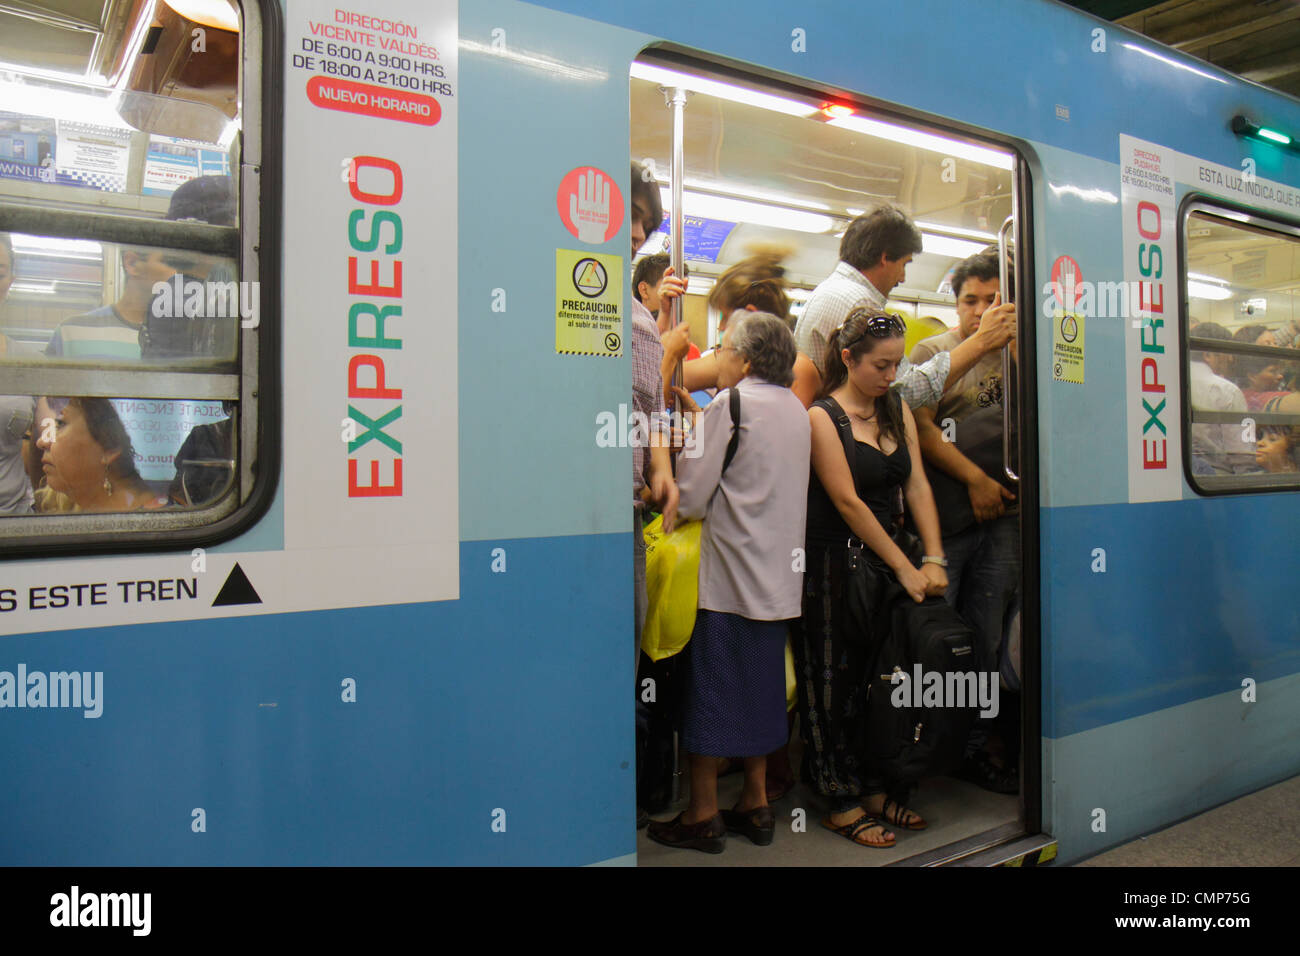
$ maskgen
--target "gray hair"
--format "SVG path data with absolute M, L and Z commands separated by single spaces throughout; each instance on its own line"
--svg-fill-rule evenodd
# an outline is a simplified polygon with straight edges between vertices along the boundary
M 727 329 L 731 337 L 731 343 L 741 357 L 749 361 L 752 374 L 772 384 L 788 387 L 794 382 L 793 366 L 796 358 L 796 348 L 793 335 L 785 321 L 770 313 L 742 310 L 733 313 Z

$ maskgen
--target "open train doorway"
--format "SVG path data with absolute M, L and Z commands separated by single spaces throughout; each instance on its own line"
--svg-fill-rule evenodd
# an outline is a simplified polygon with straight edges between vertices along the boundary
M 930 403 L 916 402 L 917 439 L 942 532 L 945 554 L 925 556 L 949 575 L 946 596 L 973 631 L 974 682 L 949 681 L 940 694 L 971 687 L 972 728 L 943 773 L 924 776 L 908 798 L 908 813 L 878 805 L 867 775 L 826 768 L 845 755 L 825 740 L 836 709 L 850 750 L 867 739 L 865 696 L 846 704 L 844 674 L 831 678 L 848 660 L 828 637 L 801 638 L 792 627 L 787 664 L 789 743 L 768 756 L 766 787 L 775 828 L 771 845 L 760 845 L 733 831 L 722 854 L 692 852 L 638 835 L 641 865 L 933 865 L 962 859 L 1038 831 L 1040 779 L 1037 663 L 1037 552 L 1037 495 L 1033 437 L 1021 426 L 1032 403 L 1032 369 L 1019 376 L 1020 352 L 1032 366 L 1033 295 L 1028 295 L 1027 256 L 1026 171 L 1013 148 L 838 93 L 808 89 L 657 50 L 641 56 L 631 69 L 631 154 L 659 183 L 665 216 L 634 259 L 634 295 L 657 314 L 663 335 L 682 323 L 688 328 L 691 359 L 713 355 L 739 291 L 774 285 L 800 353 L 820 361 L 833 325 L 827 303 L 853 307 L 844 290 L 862 284 L 862 298 L 902 320 L 904 356 L 935 383 Z M 680 717 L 689 708 L 686 651 L 644 644 L 640 678 L 654 681 L 658 692 L 639 702 L 639 803 L 659 822 L 689 813 L 690 779 Z M 883 259 L 896 269 L 885 278 L 866 260 L 845 261 L 846 232 L 854 239 L 878 209 L 895 209 L 912 229 L 915 247 Z M 739 762 L 717 754 L 717 806 L 725 810 L 743 798 Z M 884 824 L 884 832 L 826 825 L 842 821 L 844 787 Z M 658 301 L 658 278 L 667 267 L 690 278 L 680 305 Z M 796 377 L 795 390 L 807 407 L 829 372 L 816 360 L 813 387 Z M 682 370 L 680 374 L 702 404 L 710 400 L 709 383 Z M 996 321 L 1016 331 L 1005 347 L 986 332 Z M 1014 316 L 1004 307 L 1019 297 L 1027 307 Z

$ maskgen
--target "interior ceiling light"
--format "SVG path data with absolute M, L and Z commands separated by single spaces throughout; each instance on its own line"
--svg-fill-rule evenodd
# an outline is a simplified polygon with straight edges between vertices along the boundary
M 848 129 L 871 136 L 1005 170 L 1012 170 L 1014 162 L 1012 155 L 988 148 L 864 117 L 854 116 L 830 120 L 827 125 Z
M 815 210 L 830 211 L 831 207 L 825 203 L 789 196 L 784 194 L 754 189 L 747 186 L 719 181 L 710 181 L 692 177 L 686 177 L 683 182 L 686 188 L 709 193 L 718 194 L 732 198 L 772 202 Z M 668 180 L 660 179 L 661 189 L 671 185 Z
M 929 222 L 915 221 L 915 225 L 920 229 L 940 234 L 964 237 L 980 240 L 984 240 L 986 244 L 997 241 L 997 236 L 993 233 Z
M 63 122 L 75 122 L 125 130 L 132 129 L 118 114 L 105 96 L 84 85 L 56 87 L 34 83 L 20 74 L 14 73 L 0 77 L 0 110 L 32 116 L 56 117 Z
M 678 87 L 697 93 L 708 95 L 793 116 L 809 117 L 817 111 L 807 104 L 721 82 L 683 73 L 642 62 L 633 62 L 631 69 L 631 77 L 656 83 L 669 88 Z
M 988 243 L 972 241 L 931 234 L 922 232 L 923 252 L 963 259 L 981 252 L 987 247 Z
M 1005 170 L 1013 169 L 1014 161 L 1010 154 L 893 124 L 854 115 L 851 108 L 838 104 L 828 104 L 819 110 L 808 104 L 689 74 L 642 62 L 633 62 L 630 73 L 632 77 L 656 83 L 665 87 L 679 87 L 695 92 L 803 118 L 824 115 L 832 116 L 826 125 L 837 126 L 902 144 L 914 146 Z
M 830 216 L 686 190 L 684 194 L 684 215 L 741 223 L 752 224 L 812 233 L 824 233 L 836 227 L 836 221 Z M 661 187 L 663 206 L 666 212 L 671 212 L 671 191 Z
M 1202 282 L 1214 283 L 1227 286 L 1229 284 L 1229 280 L 1224 279 L 1204 274 L 1188 272 L 1186 276 L 1190 279 Z
M 1223 300 L 1231 297 L 1231 292 L 1225 287 L 1194 281 L 1187 281 L 1187 292 L 1190 297 L 1212 300 Z

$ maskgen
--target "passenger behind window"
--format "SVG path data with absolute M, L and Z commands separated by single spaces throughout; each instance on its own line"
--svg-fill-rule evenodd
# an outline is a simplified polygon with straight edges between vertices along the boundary
M 43 453 L 41 448 L 37 447 L 40 436 L 44 433 L 52 437 L 56 431 L 56 414 L 50 406 L 50 399 L 43 397 L 36 400 L 33 424 L 23 444 L 24 465 L 33 491 L 32 511 L 39 514 L 67 513 L 75 510 L 75 504 L 69 496 L 53 489 L 48 484 L 42 464 Z
M 194 427 L 175 456 L 176 475 L 169 488 L 169 497 L 173 503 L 187 507 L 204 505 L 216 499 L 232 481 L 236 464 L 232 456 L 234 442 L 232 413 L 234 408 L 234 402 L 223 401 L 223 409 L 228 417 L 218 422 L 202 424 Z
M 24 466 L 23 446 L 25 438 L 30 432 L 34 415 L 34 399 L 30 396 L 0 396 L 0 515 L 26 514 L 31 511 L 33 499 L 32 486 Z M 0 233 L 0 308 L 6 299 L 13 280 L 14 255 L 11 237 L 6 233 Z M 18 344 L 6 335 L 0 333 L 0 361 L 18 352 Z
M 224 337 L 210 328 L 211 323 L 198 323 L 184 314 L 183 301 L 175 302 L 170 290 L 165 294 L 173 300 L 167 310 L 175 313 L 169 321 L 154 315 L 155 285 L 172 281 L 179 272 L 185 278 L 230 280 L 228 268 L 213 277 L 215 258 L 198 253 L 147 248 L 123 247 L 121 257 L 125 279 L 117 302 L 66 320 L 56 328 L 45 351 L 46 356 L 79 359 L 133 360 L 206 354 L 225 354 L 229 349 L 217 353 L 221 341 L 233 341 L 228 331 Z M 166 218 L 170 220 L 208 222 L 218 225 L 231 225 L 234 220 L 234 185 L 228 176 L 210 176 L 189 181 L 174 191 Z M 212 319 L 226 326 L 238 326 L 237 318 Z M 238 316 L 238 294 L 236 298 L 234 315 Z
M 1256 464 L 1269 473 L 1290 473 L 1300 471 L 1300 463 L 1297 459 L 1297 447 L 1300 442 L 1300 428 L 1273 426 L 1266 426 L 1259 432 L 1255 456 Z
M 164 507 L 168 502 L 166 496 L 156 496 L 136 471 L 134 450 L 125 428 L 110 400 L 103 398 L 50 399 L 51 407 L 56 416 L 54 433 L 42 429 L 36 444 L 42 452 L 42 466 L 49 488 L 72 498 L 77 510 L 85 512 L 117 512 Z
M 228 264 L 211 256 L 189 252 L 167 253 L 166 261 L 176 269 L 160 304 L 156 294 L 140 331 L 141 357 L 147 360 L 196 357 L 233 358 L 236 354 L 242 295 L 243 301 L 249 301 L 247 292 L 242 293 Z M 186 182 L 173 193 L 166 219 L 185 222 L 199 222 L 222 226 L 235 225 L 235 197 L 233 180 L 227 176 L 204 176 Z M 203 282 L 203 305 L 195 311 L 185 288 L 194 282 Z
M 1243 425 L 1237 422 L 1221 423 L 1194 422 L 1191 426 L 1191 466 L 1194 475 L 1228 475 L 1256 471 L 1253 444 L 1243 441 Z M 1237 366 L 1235 354 L 1206 351 L 1192 353 L 1189 365 L 1189 390 L 1193 411 L 1241 412 L 1243 421 L 1247 410 L 1246 400 L 1240 388 L 1230 380 Z M 1191 337 L 1231 341 L 1232 335 L 1222 326 L 1213 322 L 1202 322 L 1191 329 Z
M 1276 360 L 1264 357 L 1243 355 L 1237 357 L 1237 375 L 1236 384 L 1240 387 L 1249 411 L 1260 411 L 1272 400 L 1287 394 L 1288 390 L 1282 387 L 1284 376 L 1282 365 Z M 1240 327 L 1233 336 L 1235 341 L 1262 346 L 1278 347 L 1279 343 L 1273 331 L 1260 324 L 1254 324 Z

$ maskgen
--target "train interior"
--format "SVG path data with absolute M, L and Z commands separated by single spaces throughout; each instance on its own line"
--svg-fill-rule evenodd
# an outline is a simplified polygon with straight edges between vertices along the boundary
M 230 487 L 235 473 L 239 429 L 228 427 L 238 413 L 237 395 L 219 397 L 206 385 L 170 396 L 164 407 L 159 398 L 112 390 L 105 376 L 143 362 L 155 369 L 209 375 L 233 372 L 238 362 L 239 268 L 235 257 L 180 248 L 163 241 L 116 242 L 42 234 L 41 210 L 82 211 L 156 222 L 166 220 L 225 227 L 236 241 L 241 137 L 241 14 L 237 5 L 221 0 L 68 0 L 44 5 L 0 3 L 0 196 L 26 214 L 6 229 L 12 239 L 9 292 L 0 310 L 0 346 L 13 373 L 62 366 L 68 395 L 82 382 L 90 385 L 85 394 L 111 395 L 132 437 L 140 476 L 153 492 L 163 496 L 179 480 L 172 504 L 195 506 L 218 499 Z M 197 426 L 225 427 L 231 437 L 201 450 L 192 443 L 181 466 L 173 462 Z M 219 303 L 194 295 L 194 283 L 212 281 L 223 297 Z M 198 178 L 221 184 L 221 192 L 197 193 L 178 189 Z M 152 289 L 159 280 L 169 284 L 161 299 Z M 206 308 L 204 324 L 187 321 Z
M 659 177 L 667 225 L 672 201 L 673 116 L 665 92 L 688 89 L 683 126 L 683 254 L 690 276 L 683 315 L 694 343 L 703 350 L 717 344 L 718 313 L 706 301 L 715 280 L 729 267 L 760 250 L 783 250 L 794 323 L 813 289 L 835 269 L 841 235 L 851 220 L 876 203 L 891 202 L 911 216 L 923 233 L 924 251 L 907 266 L 905 281 L 890 295 L 889 308 L 907 321 L 906 347 L 957 326 L 955 300 L 947 280 L 954 265 L 998 242 L 998 230 L 1015 209 L 1015 155 L 1009 150 L 889 115 L 842 98 L 820 96 L 649 53 L 634 63 L 631 72 L 631 154 Z M 1024 832 L 1024 808 L 1020 794 L 992 792 L 964 779 L 946 777 L 924 780 L 912 804 L 930 825 L 917 833 L 891 826 L 898 843 L 889 849 L 859 847 L 819 826 L 825 811 L 816 794 L 802 782 L 775 804 L 779 836 L 771 847 L 757 847 L 736 836 L 721 857 L 664 848 L 640 834 L 637 858 L 646 865 L 873 865 L 934 863 L 1012 839 Z M 689 789 L 680 752 L 671 786 L 664 782 L 662 765 L 650 771 L 659 779 L 642 780 L 642 793 L 656 819 L 666 819 L 685 807 Z M 719 807 L 729 807 L 738 799 L 743 775 L 735 773 L 719 778 Z M 668 248 L 668 225 L 648 238 L 638 257 Z M 790 766 L 798 773 L 803 745 L 796 725 L 789 746 Z M 780 838 L 788 824 L 807 834 L 796 840 Z

